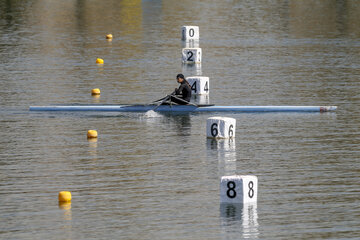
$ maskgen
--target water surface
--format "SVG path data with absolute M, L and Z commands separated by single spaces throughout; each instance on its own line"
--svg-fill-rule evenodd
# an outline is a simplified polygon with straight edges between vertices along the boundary
M 359 148 L 359 121 L 360 32 L 358 27 L 360 8 L 357 1 L 197 1 L 62 1 L 30 1 L 2 0 L 0 4 L 0 123 L 1 136 L 0 141 L 0 239 L 290 239 L 356 239 L 360 237 L 359 185 L 360 179 Z M 202 100 L 219 105 L 338 105 L 337 113 L 197 114 L 160 114 L 150 117 L 137 113 L 29 113 L 28 106 L 35 105 L 74 103 L 89 104 L 149 103 L 171 92 L 177 85 L 174 77 L 181 72 L 186 76 L 201 75 L 210 77 L 210 97 Z M 220 206 L 219 187 L 221 176 L 230 174 L 253 174 L 259 178 L 258 203 L 250 206 Z M 181 64 L 181 28 L 184 24 L 200 26 L 200 46 L 203 52 L 202 65 L 189 66 Z M 237 119 L 236 139 L 217 141 L 206 139 L 206 119 L 213 116 L 227 116 Z M 73 197 L 71 205 L 59 206 L 57 200 L 58 191 L 71 190 Z M 85 136 L 88 129 L 96 129 L 100 135 L 97 141 L 88 141 Z M 91 88 L 101 88 L 100 99 L 90 96 Z M 97 56 L 106 61 L 102 66 L 95 63 Z M 115 38 L 109 42 L 104 38 L 110 32 Z

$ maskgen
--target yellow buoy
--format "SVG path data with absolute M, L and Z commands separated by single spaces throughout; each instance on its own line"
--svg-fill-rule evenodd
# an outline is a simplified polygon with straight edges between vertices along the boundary
M 98 88 L 94 88 L 96 89 L 92 89 L 91 94 L 94 95 L 100 95 L 100 89 Z
M 111 34 L 107 34 L 106 37 L 106 39 L 112 39 L 113 37 L 113 35 Z
M 96 61 L 97 64 L 103 64 L 104 62 L 104 60 L 100 58 L 97 58 Z
M 97 138 L 98 136 L 98 134 L 96 130 L 88 130 L 87 134 L 87 138 Z
M 70 202 L 71 200 L 71 192 L 67 191 L 63 191 L 59 192 L 58 198 L 59 202 Z

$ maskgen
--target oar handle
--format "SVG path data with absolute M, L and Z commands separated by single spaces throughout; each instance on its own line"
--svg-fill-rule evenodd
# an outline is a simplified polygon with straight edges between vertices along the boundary
M 167 95 L 164 97 L 153 102 L 155 103 L 156 102 L 163 101 L 165 99 L 166 99 L 165 102 L 167 99 L 165 98 L 169 98 L 167 97 L 174 95 L 176 91 L 173 91 L 171 94 Z
M 183 99 L 176 96 L 171 96 L 174 98 L 187 103 L 188 105 L 192 105 L 198 107 L 198 105 L 187 101 Z
M 174 90 L 171 94 L 166 96 L 153 110 L 154 111 L 161 105 L 171 97 L 175 92 Z

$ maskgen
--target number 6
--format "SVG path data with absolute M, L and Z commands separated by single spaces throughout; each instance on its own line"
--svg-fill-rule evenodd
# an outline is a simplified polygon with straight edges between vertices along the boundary
M 218 124 L 217 123 L 213 123 L 211 126 L 211 133 L 213 137 L 216 137 L 218 134 L 218 128 L 217 130 Z
M 229 132 L 227 133 L 229 133 L 229 137 L 233 137 L 233 132 L 234 134 L 233 129 L 233 125 L 231 124 L 229 128 Z

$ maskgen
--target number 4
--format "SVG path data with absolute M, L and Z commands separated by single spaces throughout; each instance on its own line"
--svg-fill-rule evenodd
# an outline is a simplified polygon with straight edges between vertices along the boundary
M 191 87 L 191 91 L 192 89 L 196 94 L 197 92 L 197 83 L 195 80 Z
M 207 92 L 209 91 L 208 85 L 208 81 L 206 81 L 206 83 L 204 87 L 204 91 Z

